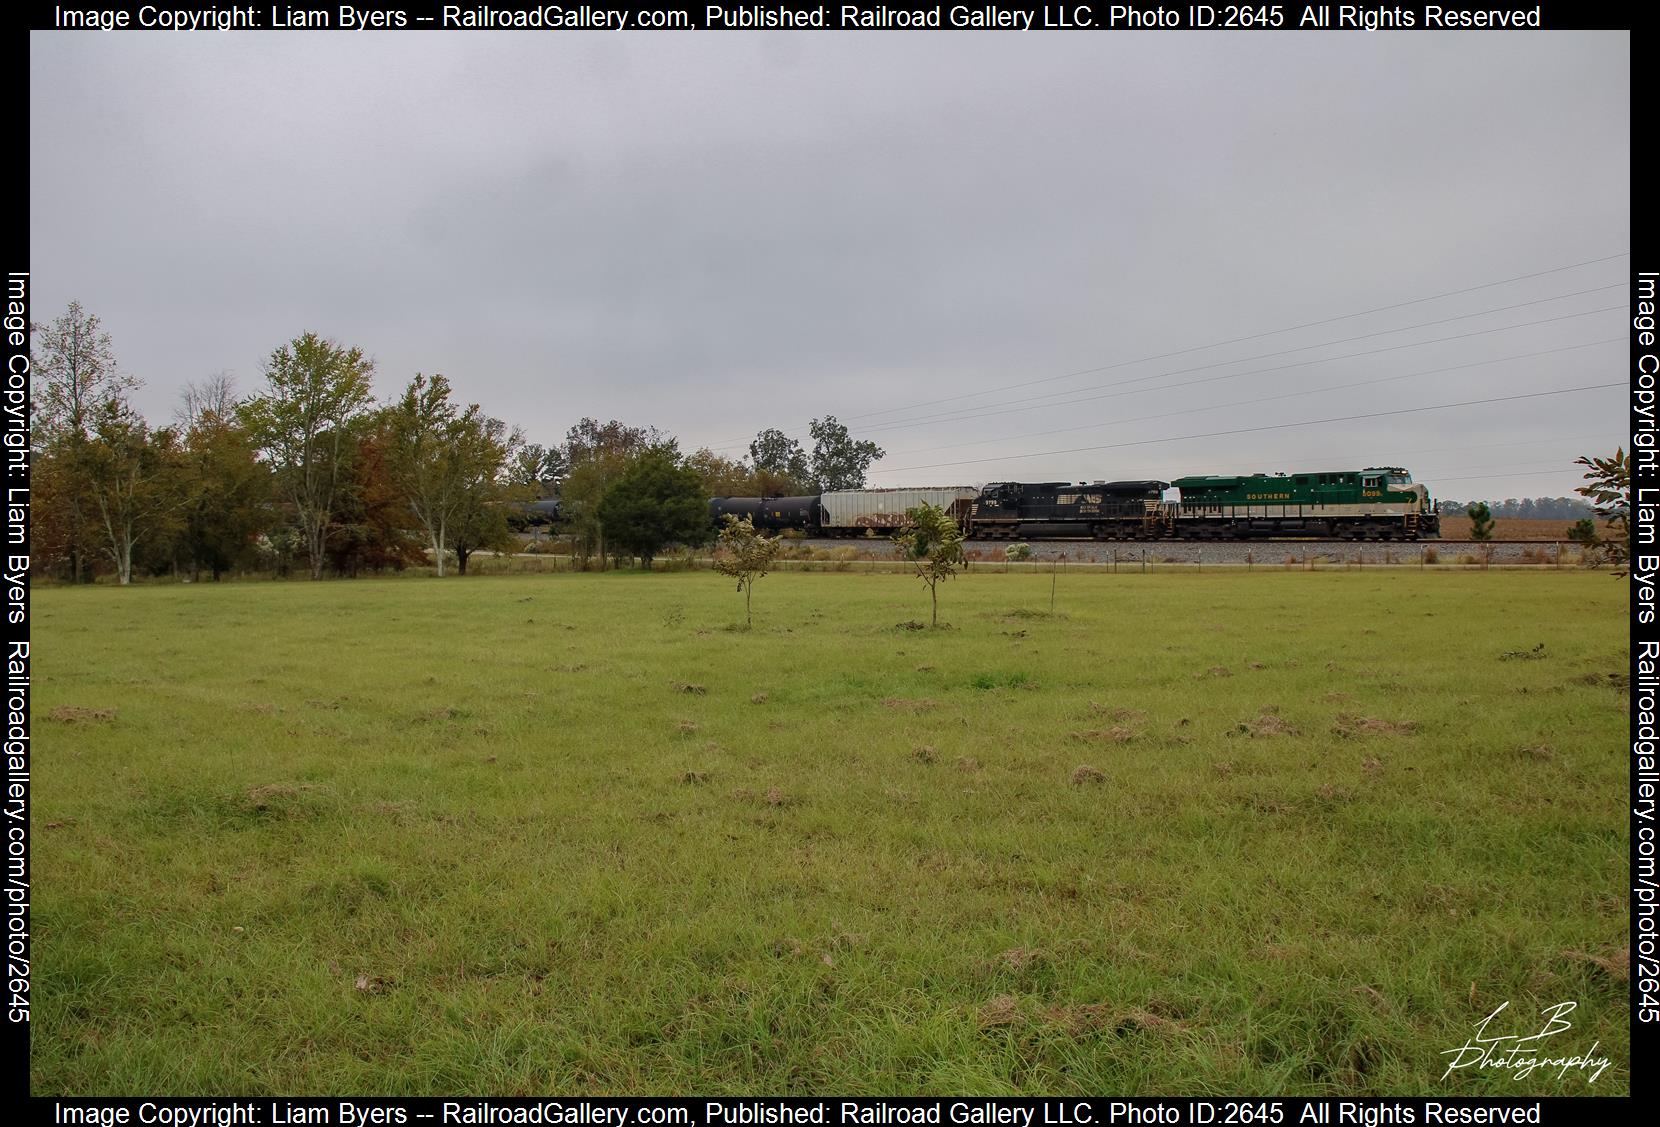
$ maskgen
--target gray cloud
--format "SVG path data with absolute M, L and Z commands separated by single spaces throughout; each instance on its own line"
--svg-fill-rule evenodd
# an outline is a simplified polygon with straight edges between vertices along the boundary
M 1139 394 L 981 418 L 900 426 L 901 407 L 1275 329 L 1620 252 L 1629 247 L 1629 39 L 1625 34 L 1434 35 L 530 34 L 107 36 L 36 34 L 31 39 L 31 235 L 38 315 L 51 317 L 73 297 L 104 317 L 124 364 L 147 382 L 140 405 L 163 418 L 184 382 L 227 368 L 253 388 L 262 355 L 308 328 L 362 346 L 377 358 L 383 395 L 418 370 L 446 372 L 464 394 L 548 442 L 583 414 L 657 424 L 692 445 L 721 444 L 832 412 L 888 447 L 880 482 L 1166 475 L 1404 461 L 1447 497 L 1562 494 L 1576 483 L 1571 457 L 1621 441 L 1623 399 L 1618 389 L 1466 409 L 1036 458 L 1010 456 L 1619 381 L 1623 354 L 1617 344 L 1337 391 L 1329 387 L 1620 336 L 1618 311 L 1527 327 L 1520 323 L 1623 302 L 1620 289 L 1284 357 L 1283 363 L 1512 324 L 1505 332 L 1173 390 L 1177 381 L 1270 365 L 1268 360 L 1136 383 Z M 1454 316 L 1621 281 L 1623 259 L 1366 317 L 943 406 L 992 405 Z

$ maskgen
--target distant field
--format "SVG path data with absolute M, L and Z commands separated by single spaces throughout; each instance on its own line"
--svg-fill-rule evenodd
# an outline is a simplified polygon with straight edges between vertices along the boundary
M 1494 540 L 1560 540 L 1566 542 L 1568 530 L 1574 522 L 1565 520 L 1530 520 L 1495 518 Z M 1469 540 L 1470 518 L 1459 516 L 1441 516 L 1442 538 L 1450 540 Z M 1606 529 L 1599 527 L 1599 532 L 1606 534 Z
M 751 632 L 730 582 L 705 572 L 41 590 L 36 593 L 33 1093 L 1629 1093 L 1625 791 L 1626 586 L 1601 573 L 1272 572 L 1061 576 L 1052 618 L 1049 576 L 970 574 L 942 590 L 942 631 L 925 630 L 926 590 L 903 575 L 779 574 L 760 581 Z M 1544 1006 L 1578 1002 L 1554 1047 L 1613 1060 L 1594 1086 L 1581 1073 L 1441 1072 L 1481 1019 L 1508 1001 L 1494 1031 L 1536 1032 Z

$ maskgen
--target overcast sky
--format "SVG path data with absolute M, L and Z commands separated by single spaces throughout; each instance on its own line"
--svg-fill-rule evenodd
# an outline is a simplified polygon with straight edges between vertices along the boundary
M 33 34 L 31 42 L 30 248 L 37 321 L 77 300 L 102 318 L 151 418 L 170 417 L 183 384 L 226 370 L 252 392 L 271 349 L 311 329 L 373 355 L 379 394 L 393 396 L 415 371 L 446 373 L 461 395 L 550 444 L 583 415 L 651 425 L 736 457 L 763 426 L 805 436 L 808 419 L 830 413 L 887 448 L 873 485 L 1146 477 L 1403 464 L 1444 498 L 1563 495 L 1581 481 L 1571 459 L 1626 441 L 1621 388 L 1271 430 L 1248 429 L 1623 381 L 1630 217 L 1630 53 L 1626 33 L 1147 34 L 775 33 Z

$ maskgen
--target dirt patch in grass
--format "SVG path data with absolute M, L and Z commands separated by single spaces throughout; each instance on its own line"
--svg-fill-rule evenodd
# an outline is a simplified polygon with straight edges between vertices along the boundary
M 768 694 L 765 692 L 757 692 L 751 698 L 751 703 L 758 704 L 764 704 L 768 699 Z
M 450 706 L 444 706 L 422 712 L 417 718 L 417 722 L 438 722 L 464 719 L 471 715 L 466 710 Z
M 1090 710 L 1098 715 L 1102 715 L 1117 723 L 1128 724 L 1146 722 L 1147 714 L 1143 711 L 1135 709 L 1119 707 L 1114 707 L 1092 701 L 1089 705 Z
M 970 756 L 964 756 L 956 759 L 954 765 L 957 770 L 964 773 L 974 773 L 980 771 L 982 768 L 979 760 Z
M 1251 738 L 1270 738 L 1278 736 L 1294 736 L 1300 734 L 1299 729 L 1274 713 L 1265 711 L 1254 720 L 1240 723 L 1230 734 L 1243 734 Z
M 317 784 L 295 783 L 269 783 L 248 788 L 238 796 L 236 804 L 244 813 L 265 816 L 304 817 L 315 812 L 305 800 L 305 796 L 327 791 L 327 787 Z
M 1555 756 L 1551 748 L 1545 744 L 1531 747 L 1518 748 L 1516 753 L 1519 757 L 1538 762 L 1547 762 L 1553 760 Z
M 1093 765 L 1079 765 L 1071 774 L 1070 783 L 1075 786 L 1090 784 L 1101 784 L 1106 781 L 1107 775 Z
M 107 722 L 116 718 L 116 710 L 112 708 L 88 708 L 76 706 L 60 706 L 52 709 L 47 715 L 49 720 L 65 723 Z
M 914 748 L 910 754 L 910 758 L 919 763 L 926 764 L 936 763 L 937 753 L 934 747 L 926 745 L 921 745 Z
M 675 692 L 693 695 L 706 695 L 708 690 L 705 686 L 688 682 L 672 682 L 671 684 Z
M 1135 730 L 1124 726 L 1115 726 L 1100 730 L 1081 730 L 1070 733 L 1071 738 L 1085 742 L 1101 742 L 1117 744 L 1127 743 L 1136 738 L 1138 734 Z
M 1611 688 L 1623 691 L 1629 689 L 1630 681 L 1629 673 L 1616 671 L 1605 673 L 1590 673 L 1572 679 L 1570 683 Z
M 1499 655 L 1499 660 L 1540 660 L 1545 658 L 1549 655 L 1545 652 L 1545 643 L 1540 643 L 1528 650 L 1517 650 L 1505 651 Z
M 1220 678 L 1233 676 L 1231 672 L 1226 666 L 1214 666 L 1203 672 L 1195 674 L 1194 679 Z
M 677 723 L 676 728 L 679 734 L 684 735 L 695 734 L 699 729 L 698 725 L 693 721 L 689 720 L 682 720 Z
M 1027 947 L 1017 947 L 1003 951 L 997 956 L 996 963 L 1006 969 L 1019 972 L 1034 964 L 1047 959 L 1047 954 L 1040 949 Z
M 976 1014 L 979 1025 L 983 1028 L 990 1028 L 1010 1025 L 1016 1023 L 1020 1016 L 1020 1005 L 1018 999 L 1010 995 L 1001 995 L 990 1000 L 981 1006 Z
M 882 706 L 893 711 L 908 712 L 919 712 L 931 710 L 938 707 L 938 702 L 930 698 L 905 698 L 889 697 L 882 701 Z
M 732 791 L 729 796 L 735 801 L 772 807 L 786 807 L 799 804 L 800 798 L 785 793 L 775 786 L 759 794 L 746 788 L 739 788 Z
M 1411 734 L 1417 731 L 1418 725 L 1412 721 L 1391 722 L 1378 717 L 1369 717 L 1348 713 L 1339 713 L 1334 720 L 1333 733 L 1341 737 L 1348 738 L 1363 735 L 1377 734 L 1394 735 Z
M 1047 1023 L 1060 1027 L 1075 1036 L 1088 1033 L 1105 1033 L 1124 1034 L 1136 1032 L 1175 1033 L 1184 1028 L 1180 1022 L 1140 1008 L 1121 1008 L 1108 1003 L 1096 1003 L 1070 1006 L 1056 1006 L 1045 1011 L 1043 1016 Z
M 699 785 L 705 783 L 710 779 L 707 772 L 692 770 L 688 770 L 678 775 L 678 781 L 683 784 L 690 785 Z
M 1610 955 L 1598 955 L 1574 949 L 1563 950 L 1562 956 L 1576 962 L 1587 964 L 1617 983 L 1629 983 L 1631 954 L 1629 946 Z

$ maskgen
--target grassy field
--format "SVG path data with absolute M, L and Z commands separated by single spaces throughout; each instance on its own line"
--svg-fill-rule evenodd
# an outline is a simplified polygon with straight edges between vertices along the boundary
M 35 592 L 34 1093 L 1334 1093 L 1629 1092 L 1624 781 L 1626 586 L 1598 573 L 1369 572 L 1062 576 L 1053 617 L 1047 575 L 968 575 L 942 589 L 942 630 L 926 630 L 927 592 L 905 576 L 776 574 L 757 586 L 754 630 L 737 630 L 743 598 L 709 572 L 64 589 Z M 1442 1070 L 1482 1017 L 1509 1001 L 1492 1032 L 1536 1032 L 1545 1005 L 1578 1002 L 1554 1048 L 1610 1057 L 1603 1076 Z

